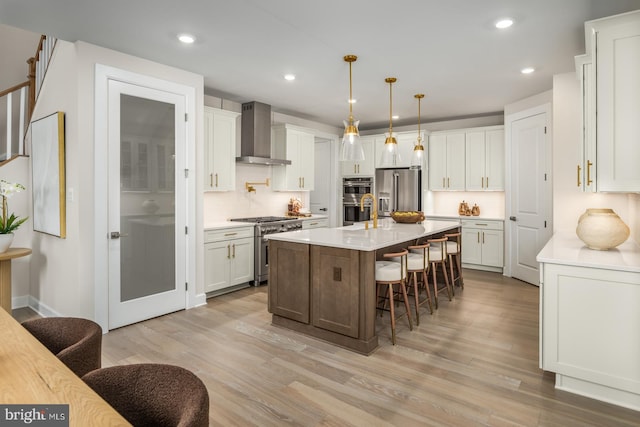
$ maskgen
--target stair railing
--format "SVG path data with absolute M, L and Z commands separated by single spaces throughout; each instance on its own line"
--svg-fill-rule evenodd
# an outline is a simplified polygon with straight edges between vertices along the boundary
M 25 154 L 24 139 L 35 105 L 36 101 L 42 85 L 57 39 L 53 37 L 42 35 L 37 48 L 35 56 L 26 61 L 29 65 L 28 80 L 5 90 L 0 91 L 0 108 L 5 98 L 6 117 L 4 121 L 0 116 L 0 162 L 9 161 L 12 157 Z M 15 97 L 19 101 L 14 101 Z

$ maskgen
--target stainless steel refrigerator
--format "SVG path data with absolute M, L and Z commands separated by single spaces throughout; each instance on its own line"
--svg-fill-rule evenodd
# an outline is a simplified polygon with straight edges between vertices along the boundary
M 376 197 L 378 208 L 378 215 L 381 217 L 390 216 L 391 212 L 396 211 L 422 211 L 422 181 L 420 169 L 398 168 L 396 169 L 376 169 L 375 179 Z

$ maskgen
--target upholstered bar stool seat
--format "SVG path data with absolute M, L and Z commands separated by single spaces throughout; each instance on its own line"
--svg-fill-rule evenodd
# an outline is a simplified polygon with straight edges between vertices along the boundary
M 378 305 L 378 309 L 386 310 L 390 311 L 390 315 L 392 338 L 392 344 L 396 345 L 396 317 L 394 305 L 394 297 L 396 293 L 401 294 L 404 301 L 407 318 L 410 330 L 412 330 L 412 322 L 411 318 L 408 298 L 406 290 L 407 266 L 407 250 L 403 250 L 397 253 L 392 253 L 384 254 L 383 257 L 389 259 L 396 259 L 400 262 L 395 262 L 387 260 L 376 261 L 375 267 L 376 293 Z M 387 295 L 385 296 L 380 296 L 381 289 Z M 386 309 L 386 301 L 389 301 L 389 308 Z M 380 302 L 384 303 L 380 308 Z M 397 292 L 394 287 L 398 288 Z
M 91 371 L 101 367 L 102 329 L 98 324 L 88 319 L 71 317 L 50 317 L 29 320 L 22 323 L 23 327 L 28 331 L 50 351 L 54 354 L 77 375 L 81 377 Z

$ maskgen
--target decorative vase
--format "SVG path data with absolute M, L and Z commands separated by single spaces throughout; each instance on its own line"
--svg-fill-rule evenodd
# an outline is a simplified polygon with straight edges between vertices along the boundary
M 142 203 L 142 207 L 145 212 L 149 214 L 152 214 L 156 212 L 159 208 L 159 206 L 154 199 L 147 199 Z
M 630 234 L 629 228 L 612 209 L 587 209 L 579 218 L 576 230 L 576 234 L 585 244 L 588 248 L 598 250 L 607 250 L 615 247 L 626 241 Z
M 14 238 L 14 234 L 12 233 L 9 233 L 5 234 L 0 234 L 0 253 L 3 253 L 7 251 L 10 247 L 12 243 Z

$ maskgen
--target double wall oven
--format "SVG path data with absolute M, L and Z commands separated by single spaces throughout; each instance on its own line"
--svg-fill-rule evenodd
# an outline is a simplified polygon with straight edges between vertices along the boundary
M 343 179 L 343 225 L 351 225 L 357 222 L 370 220 L 371 212 L 372 198 L 366 198 L 364 205 L 364 211 L 361 211 L 360 202 L 362 196 L 368 193 L 373 193 L 373 177 L 352 177 Z
M 254 234 L 254 278 L 253 285 L 257 286 L 268 279 L 269 258 L 268 247 L 268 240 L 266 236 L 270 234 L 290 231 L 302 229 L 302 220 L 288 217 L 265 216 L 266 217 L 239 218 L 231 219 L 233 221 L 255 223 Z

